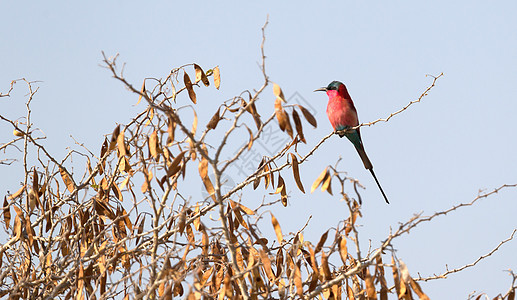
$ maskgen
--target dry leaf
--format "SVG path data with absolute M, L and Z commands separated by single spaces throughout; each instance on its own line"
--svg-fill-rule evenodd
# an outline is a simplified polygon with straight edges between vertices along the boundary
M 203 185 L 204 183 L 206 189 L 208 193 L 212 198 L 215 202 L 216 200 L 215 191 L 213 185 L 210 180 L 208 176 L 207 176 L 203 178 L 202 177 Z
M 323 183 L 321 187 L 321 191 L 326 191 L 330 194 L 332 195 L 331 184 L 332 177 L 329 172 L 327 172 L 327 176 L 324 178 Z
M 292 153 L 291 152 L 291 156 L 292 162 L 291 162 L 294 178 L 296 183 L 299 189 L 304 193 L 305 193 L 303 186 L 303 185 L 300 178 L 298 161 L 296 156 Z
M 311 193 L 313 193 L 315 189 L 319 188 L 318 187 L 326 177 L 327 175 L 327 168 L 325 168 L 320 174 L 316 180 L 314 182 L 311 188 Z
M 195 81 L 196 83 L 200 81 L 202 81 L 205 86 L 209 86 L 209 82 L 207 76 L 199 65 L 195 64 L 194 65 L 196 75 L 196 79 Z
M 315 118 L 306 108 L 302 106 L 297 104 L 297 105 L 300 109 L 305 118 L 312 126 L 316 128 L 317 126 L 317 122 Z
M 221 118 L 220 117 L 220 108 L 218 108 L 217 112 L 216 112 L 206 126 L 208 130 L 212 129 L 215 129 L 217 125 Z
M 60 173 L 62 177 L 63 181 L 65 184 L 67 188 L 71 193 L 73 192 L 75 188 L 73 183 L 65 169 L 59 167 Z
M 140 95 L 136 104 L 137 105 L 139 104 L 142 98 L 142 96 L 145 91 L 145 78 L 144 80 L 140 91 Z
M 292 115 L 293 117 L 293 122 L 294 120 L 296 130 L 298 135 L 301 142 L 306 143 L 306 141 L 304 137 L 302 124 L 301 121 L 301 120 L 296 110 L 293 109 Z
M 38 174 L 36 170 L 36 168 L 34 168 L 33 171 L 33 184 L 32 182 L 33 190 L 35 191 L 39 191 L 39 186 L 38 181 L 39 183 Z M 39 193 L 37 196 L 39 197 Z M 88 160 L 89 162 L 89 159 Z
M 280 244 L 282 244 L 283 240 L 283 235 L 281 229 L 281 228 L 278 221 L 274 216 L 275 215 L 271 214 L 271 221 L 274 228 L 277 239 Z
M 252 147 L 254 139 L 254 136 L 251 130 L 252 129 L 250 129 L 246 126 L 247 131 L 248 129 L 249 136 L 249 140 L 247 149 L 250 150 Z
M 195 110 L 193 110 L 194 119 L 193 120 L 191 132 L 192 135 L 195 135 L 197 130 L 198 119 L 197 114 Z
M 217 90 L 220 86 L 220 71 L 218 66 L 213 69 L 214 84 Z
M 411 278 L 410 279 L 410 284 L 412 288 L 421 300 L 428 300 L 430 299 L 422 290 L 420 286 L 416 281 Z
M 160 157 L 159 154 L 162 152 L 159 146 L 158 135 L 158 133 L 155 129 L 149 138 L 149 144 L 148 142 L 149 150 L 154 159 L 158 162 Z
M 281 99 L 284 102 L 286 102 L 283 92 L 279 85 L 275 83 L 273 83 L 273 92 L 276 97 Z
M 176 122 L 174 122 L 169 116 L 168 121 L 168 125 L 167 134 L 168 132 L 167 146 L 171 146 L 174 141 L 175 136 L 175 132 Z
M 301 277 L 301 273 L 299 264 L 296 264 L 294 275 L 294 280 L 296 288 L 296 292 L 299 297 L 303 298 L 304 293 L 303 292 L 303 283 Z
M 109 151 L 111 151 L 115 149 L 117 141 L 117 139 L 120 133 L 120 125 L 117 125 L 114 130 L 112 134 L 109 146 Z M 102 153 L 102 150 L 101 151 Z
M 184 155 L 187 151 L 183 151 L 177 155 L 171 163 L 167 172 L 167 176 L 170 177 L 174 175 L 181 169 L 180 164 L 183 159 Z
M 324 274 L 325 280 L 330 280 L 332 279 L 332 275 L 328 264 L 328 255 L 323 251 L 322 250 L 321 261 L 321 266 L 323 274 Z
M 127 150 L 127 146 L 125 144 L 124 133 L 125 135 L 125 130 L 122 130 L 119 134 L 117 138 L 117 144 L 119 153 L 119 157 L 122 156 L 127 156 L 128 154 L 126 150 Z
M 196 95 L 193 89 L 193 86 L 190 79 L 189 75 L 185 72 L 184 73 L 184 83 L 189 95 L 189 97 L 194 104 L 196 104 L 197 100 L 196 99 Z
M 3 210 L 4 220 L 6 228 L 7 230 L 10 226 L 10 222 L 11 216 L 9 204 L 7 200 L 7 197 L 4 196 Z
M 343 265 L 346 265 L 347 257 L 348 257 L 347 248 L 347 244 L 346 237 L 343 235 L 340 236 L 339 247 L 339 251 L 341 259 L 343 263 Z
M 265 272 L 268 278 L 271 282 L 274 282 L 275 278 L 271 268 L 271 263 L 269 258 L 266 252 L 262 249 L 260 249 L 259 252 L 263 266 Z
M 281 99 L 279 98 L 278 97 L 275 101 L 275 114 L 279 124 L 281 130 L 284 131 L 286 130 L 288 120 L 286 119 L 286 115 L 287 115 L 284 110 L 281 103 Z
M 322 250 L 324 244 L 328 236 L 328 229 L 321 237 L 315 249 L 315 253 L 317 254 L 318 253 Z
M 365 268 L 365 283 L 368 300 L 375 300 L 377 299 L 375 287 L 372 276 L 371 276 L 368 268 Z
M 391 263 L 392 265 L 392 272 L 394 280 L 394 285 L 396 289 L 397 295 L 401 296 L 401 284 L 398 270 L 393 256 L 392 257 Z
M 19 190 L 14 193 L 15 194 L 10 195 L 8 199 L 10 200 L 18 198 L 23 192 L 25 190 L 26 186 L 27 185 L 23 185 Z
M 278 184 L 276 189 L 275 194 L 277 194 L 283 191 L 284 189 L 285 191 L 285 185 L 284 181 L 282 177 L 279 172 L 278 180 Z
M 203 180 L 206 176 L 207 178 L 208 168 L 208 160 L 204 157 L 203 157 L 199 164 L 198 168 L 199 172 L 200 175 Z

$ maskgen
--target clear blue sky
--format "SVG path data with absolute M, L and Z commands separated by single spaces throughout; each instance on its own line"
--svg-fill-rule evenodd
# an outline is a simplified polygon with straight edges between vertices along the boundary
M 48 1 L 35 3 L 4 1 L 0 5 L 0 91 L 6 92 L 10 81 L 21 77 L 42 81 L 33 106 L 33 122 L 48 135 L 47 146 L 60 159 L 73 142 L 71 136 L 98 152 L 103 135 L 111 132 L 116 123 L 126 123 L 141 107 L 133 107 L 137 100 L 100 67 L 102 50 L 110 56 L 120 52 L 120 61 L 127 63 L 125 75 L 139 87 L 144 77 L 165 77 L 172 67 L 194 62 L 205 68 L 220 65 L 222 82 L 220 92 L 201 92 L 198 100 L 207 102 L 206 111 L 199 107 L 200 119 L 207 121 L 219 103 L 247 89 L 258 88 L 262 82 L 258 68 L 261 27 L 269 14 L 266 48 L 268 75 L 281 86 L 288 98 L 296 92 L 314 107 L 319 124 L 317 129 L 306 133 L 309 145 L 313 145 L 332 130 L 325 115 L 326 96 L 311 92 L 333 80 L 343 81 L 348 87 L 363 123 L 387 116 L 417 97 L 432 81 L 426 74 L 446 74 L 425 99 L 394 119 L 362 130 L 363 139 L 378 176 L 393 204 L 386 205 L 349 142 L 332 137 L 301 170 L 307 190 L 323 168 L 343 156 L 342 168 L 365 184 L 362 226 L 363 246 L 370 240 L 375 248 L 390 229 L 419 211 L 429 215 L 458 203 L 471 201 L 480 190 L 517 182 L 516 96 L 517 68 L 517 1 L 454 1 L 393 1 L 371 3 L 352 1 L 309 3 L 268 1 L 257 3 L 184 2 L 173 4 L 166 1 L 140 2 L 120 1 L 77 3 Z M 461 266 L 488 252 L 516 228 L 517 190 L 507 190 L 478 204 L 423 225 L 393 243 L 414 277 L 418 271 L 423 276 Z M 472 291 L 485 291 L 492 297 L 507 290 L 512 279 L 503 270 L 516 268 L 517 241 L 511 241 L 496 254 L 472 268 L 447 279 L 422 284 L 431 299 L 465 299 Z M 320 193 L 302 195 L 292 183 L 289 208 L 276 207 L 274 211 L 286 232 L 295 231 L 304 224 L 309 214 L 314 218 L 305 234 L 313 240 L 346 216 L 346 211 L 337 198 Z M 24 115 L 23 96 L 27 90 L 20 83 L 12 97 L 0 99 L 2 114 L 11 117 Z M 18 189 L 22 173 L 0 165 L 1 194 Z M 260 103 L 265 116 L 272 111 L 274 97 L 269 89 Z M 2 143 L 11 138 L 11 130 L 0 133 Z

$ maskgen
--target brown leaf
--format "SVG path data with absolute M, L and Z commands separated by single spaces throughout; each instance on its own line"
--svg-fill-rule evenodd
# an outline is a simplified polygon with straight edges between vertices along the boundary
M 254 140 L 254 136 L 251 130 L 252 129 L 250 129 L 246 126 L 247 131 L 248 129 L 249 136 L 249 140 L 247 149 L 250 150 L 252 147 Z
M 287 198 L 286 189 L 284 188 L 281 192 L 281 201 L 283 206 L 286 207 L 287 207 Z
M 210 180 L 208 176 L 207 176 L 203 178 L 202 177 L 203 185 L 204 183 L 206 189 L 208 193 L 212 198 L 215 202 L 216 200 L 215 191 L 213 185 Z
M 284 259 L 283 255 L 283 251 L 282 248 L 280 248 L 277 253 L 276 260 L 276 265 L 277 269 L 276 276 L 277 280 L 282 274 L 282 267 Z
M 294 280 L 296 288 L 296 292 L 299 297 L 303 298 L 304 293 L 303 292 L 303 283 L 301 277 L 301 273 L 299 264 L 296 264 L 296 266 L 294 274 Z
M 34 191 L 39 191 L 39 186 L 38 182 L 39 182 L 38 178 L 38 174 L 36 170 L 36 168 L 34 168 L 33 173 L 33 179 L 32 186 Z M 40 196 L 38 195 L 37 195 L 38 197 Z
M 414 279 L 410 277 L 410 284 L 412 288 L 421 300 L 428 300 L 430 299 L 422 290 L 420 286 Z
M 218 66 L 213 69 L 214 84 L 217 90 L 220 86 L 220 71 Z
M 317 286 L 318 282 L 318 273 L 313 273 L 312 272 L 311 279 L 308 290 L 307 292 L 309 293 L 313 291 L 314 291 Z M 352 299 L 354 298 L 349 298 Z
M 392 272 L 394 280 L 394 285 L 396 289 L 397 295 L 400 296 L 401 294 L 401 286 L 399 274 L 395 261 L 393 255 L 391 260 L 392 266 Z
M 283 131 L 285 131 L 287 126 L 287 122 L 288 122 L 286 118 L 287 115 L 284 110 L 281 103 L 281 98 L 277 98 L 275 101 L 275 114 L 279 124 L 280 129 Z
M 347 244 L 346 237 L 343 235 L 340 236 L 339 245 L 339 251 L 341 259 L 343 263 L 343 265 L 346 265 L 347 257 L 348 257 L 347 248 Z
M 206 75 L 200 66 L 196 64 L 194 64 L 195 71 L 196 75 L 196 83 L 200 81 L 202 81 L 205 86 L 209 86 L 209 82 L 207 77 Z
M 106 161 L 106 159 L 103 159 L 108 151 L 109 147 L 107 140 L 106 138 L 105 140 L 101 147 L 101 151 L 100 155 L 101 159 L 101 164 L 99 167 L 99 175 L 101 175 L 103 174 Z
M 162 152 L 159 146 L 158 135 L 158 133 L 155 129 L 149 138 L 149 140 L 148 147 L 149 145 L 149 150 L 154 159 L 158 162 L 160 157 L 159 156 L 160 153 Z
M 192 83 L 189 76 L 185 71 L 184 74 L 184 83 L 189 95 L 189 97 L 194 104 L 196 104 L 196 95 L 194 91 Z
M 177 93 L 176 92 L 176 88 L 173 81 L 173 80 L 172 76 L 170 79 L 171 85 L 171 99 L 174 103 L 175 102 Z
M 310 255 L 310 265 L 312 268 L 315 274 L 319 274 L 318 264 L 316 258 L 315 253 L 311 246 L 309 245 L 308 247 Z
M 60 167 L 59 166 L 60 173 L 62 177 L 63 181 L 65 184 L 67 188 L 71 193 L 73 192 L 75 188 L 74 189 L 74 184 L 71 179 L 66 170 Z
M 321 237 L 315 249 L 315 253 L 317 254 L 318 253 L 322 250 L 324 244 L 328 236 L 328 231 L 329 233 L 328 229 Z
M 127 157 L 123 156 L 125 157 L 122 157 L 119 166 L 119 171 L 124 172 L 128 172 L 131 170 L 131 166 Z
M 276 97 L 281 99 L 284 102 L 286 102 L 283 92 L 279 85 L 275 83 L 273 83 L 273 92 Z
M 124 138 L 125 130 L 122 130 L 119 134 L 117 138 L 117 144 L 119 152 L 119 157 L 122 156 L 127 156 L 128 154 L 126 150 L 127 150 L 127 145 L 126 147 Z
M 26 187 L 26 185 L 23 185 L 22 187 L 13 194 L 8 197 L 9 200 L 15 199 L 19 197 L 24 191 Z
M 296 130 L 298 135 L 301 142 L 306 143 L 303 132 L 303 128 L 300 117 L 299 116 L 296 110 L 293 109 L 292 115 L 293 117 L 293 122 L 294 120 Z
M 271 213 L 271 221 L 274 228 L 277 239 L 280 245 L 283 241 L 283 236 L 280 225 L 278 221 L 275 216 Z
M 194 119 L 193 120 L 191 132 L 192 135 L 195 135 L 197 130 L 198 119 L 197 114 L 195 110 L 193 110 Z
M 118 200 L 122 202 L 123 200 L 122 192 L 121 191 L 115 182 L 114 182 L 111 187 L 113 192 L 114 192 L 118 199 Z
M 260 169 L 263 167 L 263 166 L 267 158 L 263 157 L 257 169 L 257 170 L 261 170 L 257 175 L 256 179 L 254 181 L 253 185 L 253 189 L 255 189 L 259 186 L 260 182 L 260 177 L 257 176 L 263 173 L 263 170 Z
M 115 149 L 117 141 L 117 139 L 120 133 L 120 125 L 117 125 L 114 130 L 112 134 L 109 146 L 109 151 L 111 151 Z
M 94 208 L 98 215 L 103 216 L 105 216 L 112 220 L 114 220 L 116 217 L 107 204 L 102 200 L 96 199 L 94 197 L 93 202 L 93 204 Z
M 265 166 L 264 164 L 263 172 L 261 173 L 264 173 L 268 174 L 264 177 L 264 186 L 266 190 L 271 182 L 271 178 L 270 173 L 268 173 L 270 170 L 269 166 L 267 163 Z
M 3 210 L 4 220 L 6 228 L 7 230 L 10 226 L 10 224 L 11 216 L 9 204 L 5 195 L 4 197 Z
M 368 268 L 365 268 L 365 283 L 368 300 L 375 300 L 377 299 L 375 287 L 373 280 L 373 277 L 371 276 Z
M 232 200 L 230 200 L 230 202 L 232 206 L 234 205 L 238 206 L 240 210 L 241 210 L 248 215 L 254 215 L 255 213 L 254 211 L 247 207 L 243 205 Z
M 139 104 L 142 98 L 142 95 L 145 91 L 145 80 L 144 80 L 140 91 L 140 95 L 136 104 L 137 105 Z
M 321 266 L 323 274 L 324 274 L 325 280 L 330 280 L 332 279 L 332 275 L 328 264 L 328 255 L 323 251 L 322 250 L 321 261 Z
M 198 166 L 199 173 L 202 179 L 204 179 L 206 176 L 207 178 L 208 168 L 208 160 L 204 157 L 203 157 L 200 162 Z
M 347 293 L 348 299 L 356 299 L 352 288 L 349 284 L 348 286 L 348 281 L 346 285 L 347 289 Z
M 175 281 L 173 290 L 174 296 L 180 296 L 181 298 L 182 294 L 183 296 L 184 290 L 182 286 L 181 282 L 176 282 Z
M 196 217 L 193 222 L 194 226 L 194 228 L 198 231 L 200 230 L 201 226 L 201 224 L 200 217 Z M 194 211 L 194 215 L 198 215 L 200 211 L 199 203 L 197 203 Z
M 13 228 L 13 233 L 14 235 L 17 239 L 21 237 L 22 232 L 22 228 L 21 219 L 18 214 L 15 217 Z M 13 206 L 15 209 L 16 211 L 17 207 L 15 206 Z
M 297 105 L 300 109 L 305 118 L 312 126 L 316 128 L 317 126 L 317 122 L 315 118 L 306 108 L 302 106 L 297 104 Z
M 380 255 L 376 257 L 375 275 L 376 273 L 376 282 L 380 282 L 381 287 L 379 292 L 380 300 L 388 300 L 388 295 L 389 291 L 387 283 L 385 276 L 384 267 L 382 260 L 382 256 Z
M 215 129 L 217 125 L 221 118 L 220 117 L 220 109 L 219 107 L 216 113 L 215 113 L 207 125 L 206 124 L 207 129 Z
M 299 171 L 299 166 L 297 158 L 295 155 L 296 154 L 291 153 L 291 155 L 292 163 L 291 161 L 293 172 L 294 178 L 297 185 L 300 190 L 304 193 L 305 193 L 302 182 L 301 181 Z
M 327 176 L 325 178 L 321 187 L 321 191 L 326 191 L 330 194 L 332 195 L 331 185 L 331 181 L 332 177 L 329 172 L 328 174 L 327 172 Z
M 152 171 L 147 171 L 145 168 L 143 171 L 145 177 L 146 175 L 147 179 L 146 181 L 145 179 L 141 188 L 141 192 L 144 193 L 149 189 L 149 186 L 153 177 L 153 175 Z
M 286 123 L 285 130 L 292 139 L 293 137 L 293 130 L 291 125 L 289 116 L 285 110 L 283 112 Z
M 182 162 L 184 155 L 187 151 L 183 151 L 177 155 L 171 163 L 167 172 L 167 176 L 170 177 L 174 175 L 181 169 L 180 164 Z
M 327 168 L 325 168 L 320 174 L 316 180 L 314 182 L 311 188 L 311 193 L 313 193 L 315 189 L 319 188 L 318 187 L 323 181 L 326 178 L 327 174 Z
M 174 141 L 175 136 L 175 132 L 176 122 L 174 122 L 170 117 L 168 120 L 168 125 L 167 134 L 168 132 L 167 146 L 171 146 Z
M 285 184 L 285 183 L 282 177 L 279 172 L 278 180 L 278 184 L 277 187 L 275 191 L 275 195 L 276 194 L 280 193 L 286 189 Z
M 249 230 L 249 228 L 247 224 L 243 218 L 240 212 L 240 209 L 237 205 L 234 209 L 232 205 L 233 211 L 234 213 L 239 224 L 240 224 L 244 227 Z
M 271 263 L 269 258 L 266 252 L 262 249 L 260 249 L 259 252 L 261 260 L 262 261 L 264 270 L 270 282 L 274 282 L 275 281 L 275 277 L 272 271 L 271 267 Z

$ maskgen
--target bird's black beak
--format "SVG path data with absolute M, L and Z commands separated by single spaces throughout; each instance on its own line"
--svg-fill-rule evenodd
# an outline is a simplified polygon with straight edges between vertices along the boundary
M 326 92 L 327 90 L 327 88 L 323 87 L 318 89 L 317 89 L 312 92 L 322 91 Z

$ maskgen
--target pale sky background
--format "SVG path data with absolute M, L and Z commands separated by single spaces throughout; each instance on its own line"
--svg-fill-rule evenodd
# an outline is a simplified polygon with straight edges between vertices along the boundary
M 306 191 L 324 167 L 343 157 L 340 167 L 365 185 L 361 234 L 363 247 L 369 240 L 376 248 L 393 227 L 422 211 L 427 215 L 473 199 L 481 188 L 490 190 L 504 184 L 517 183 L 517 151 L 515 86 L 517 82 L 517 1 L 394 1 L 376 2 L 354 1 L 292 2 L 264 1 L 254 4 L 243 2 L 164 2 L 107 1 L 84 4 L 50 1 L 29 3 L 22 1 L 1 1 L 0 9 L 0 92 L 7 92 L 11 80 L 23 77 L 42 81 L 32 107 L 34 124 L 48 135 L 45 144 L 56 157 L 62 158 L 73 143 L 72 136 L 97 153 L 105 134 L 111 133 L 116 123 L 127 123 L 143 106 L 135 107 L 136 99 L 101 66 L 102 50 L 109 56 L 120 53 L 119 61 L 126 63 L 125 76 L 139 88 L 144 77 L 165 77 L 172 68 L 194 62 L 206 69 L 220 65 L 222 81 L 221 89 L 201 88 L 198 94 L 200 122 L 207 122 L 219 104 L 244 90 L 261 87 L 262 79 L 257 64 L 260 58 L 261 28 L 269 14 L 266 45 L 267 71 L 271 79 L 282 87 L 287 97 L 297 93 L 315 109 L 318 127 L 315 131 L 305 125 L 308 147 L 300 147 L 300 153 L 305 153 L 332 129 L 325 115 L 327 96 L 311 92 L 335 79 L 344 82 L 355 102 L 361 121 L 366 122 L 385 117 L 418 97 L 433 80 L 425 74 L 445 74 L 426 98 L 389 122 L 362 129 L 363 142 L 392 205 L 386 205 L 372 179 L 349 142 L 333 136 L 301 169 Z M 393 241 L 398 257 L 405 261 L 413 277 L 444 273 L 446 264 L 452 269 L 474 261 L 491 250 L 517 227 L 517 190 L 508 189 L 477 204 L 418 227 L 410 235 Z M 465 299 L 474 291 L 487 292 L 491 297 L 510 288 L 511 278 L 504 270 L 517 268 L 517 241 L 510 241 L 493 255 L 472 268 L 443 279 L 421 284 L 423 289 L 432 299 Z M 302 195 L 292 182 L 290 169 L 281 173 L 287 179 L 291 197 L 287 208 L 272 208 L 285 233 L 297 231 L 311 214 L 313 218 L 305 232 L 307 238 L 316 242 L 324 231 L 346 217 L 347 211 L 339 199 L 320 192 Z M 0 98 L 1 115 L 14 118 L 24 115 L 25 86 L 20 82 L 11 98 Z M 12 168 L 0 165 L 1 195 L 18 190 L 22 180 L 21 163 Z M 260 107 L 265 117 L 273 111 L 274 96 L 269 88 L 261 99 Z M 3 123 L 0 138 L 2 144 L 10 139 L 12 130 Z M 194 186 L 193 197 L 198 197 L 200 187 Z M 241 178 L 234 169 L 232 178 L 237 181 Z

